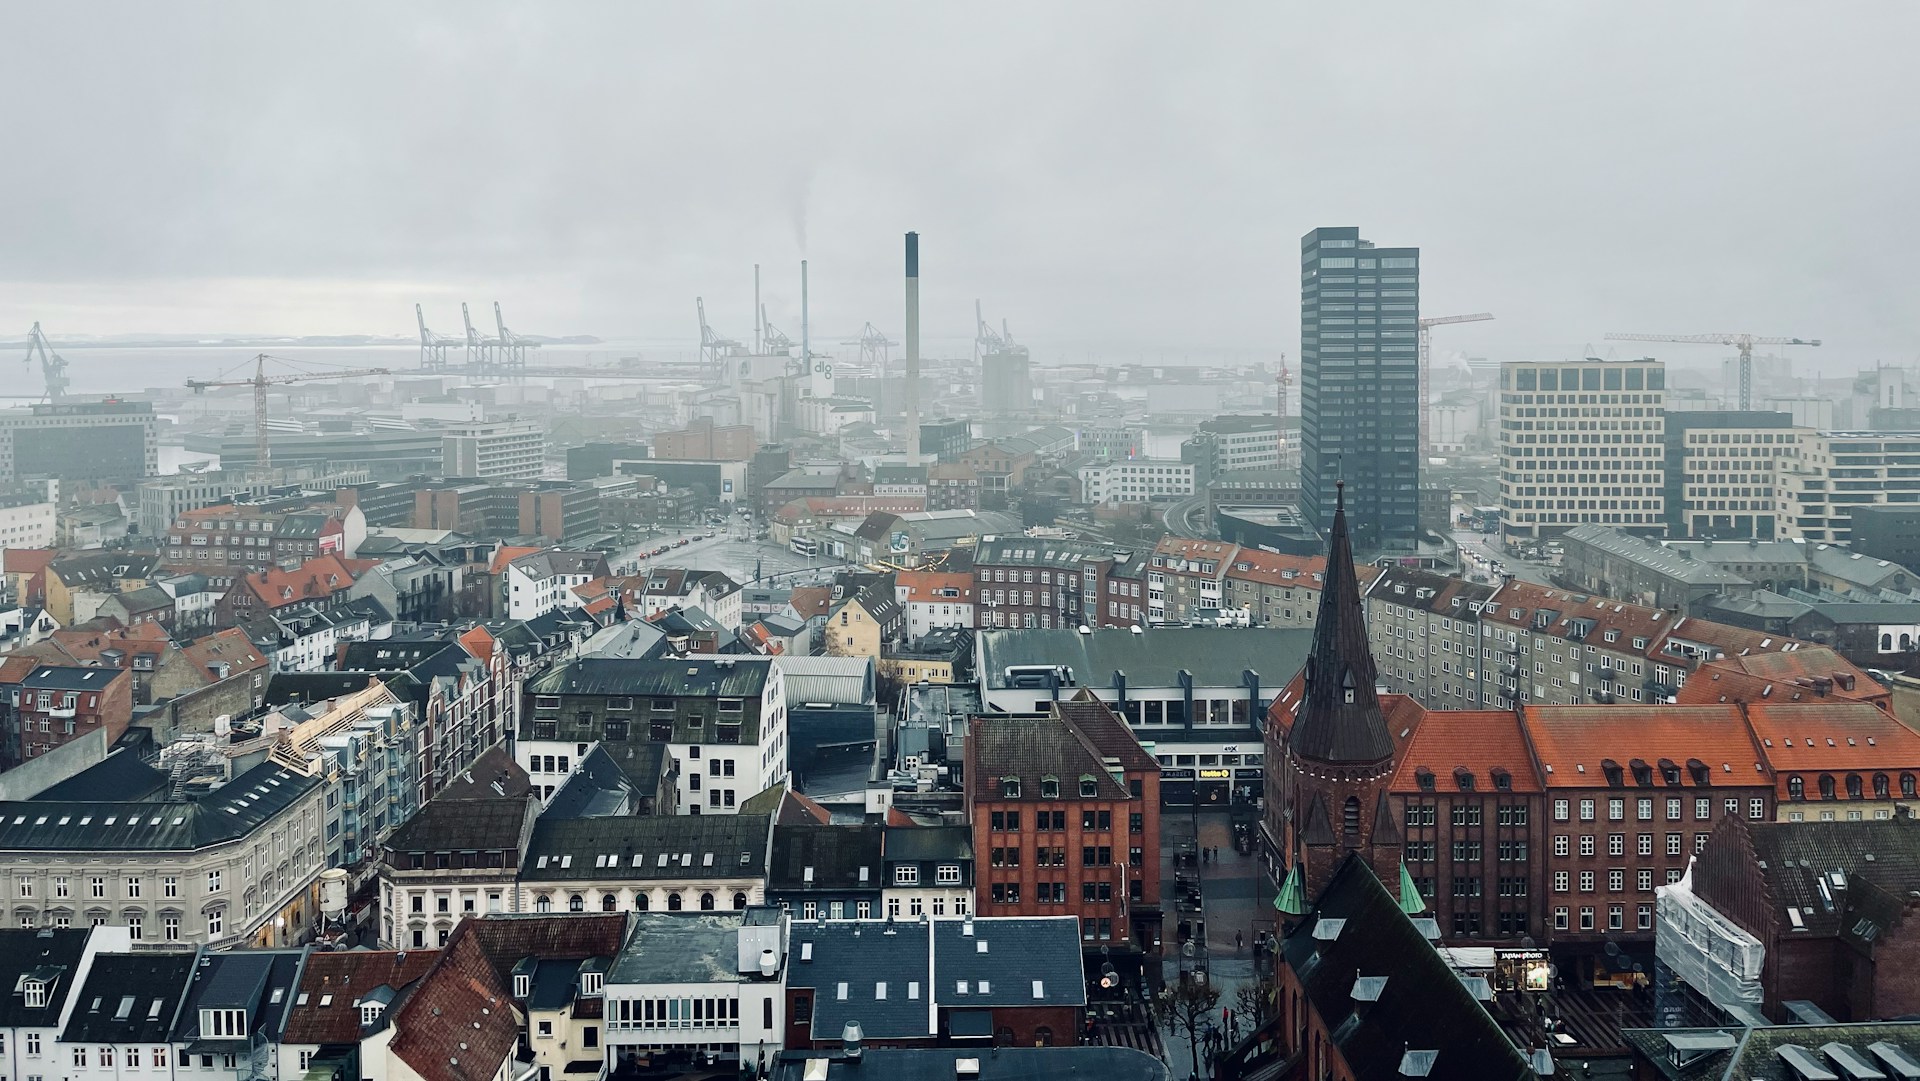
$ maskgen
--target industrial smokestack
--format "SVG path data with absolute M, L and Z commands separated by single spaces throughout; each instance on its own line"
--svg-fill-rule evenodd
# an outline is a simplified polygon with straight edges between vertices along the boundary
M 755 356 L 762 355 L 763 349 L 762 341 L 763 311 L 761 301 L 760 264 L 754 264 L 754 309 L 756 324 L 755 331 L 754 352 Z
M 801 265 L 802 311 L 802 360 L 804 377 L 813 397 L 827 397 L 832 388 L 822 389 L 819 374 L 811 356 L 810 347 L 809 297 L 808 286 L 808 261 L 803 259 Z
M 921 458 L 920 435 L 920 359 L 918 237 L 917 232 L 907 232 L 905 236 L 905 287 L 906 309 L 905 317 L 906 379 L 905 407 L 906 421 L 906 462 L 910 466 L 919 464 Z

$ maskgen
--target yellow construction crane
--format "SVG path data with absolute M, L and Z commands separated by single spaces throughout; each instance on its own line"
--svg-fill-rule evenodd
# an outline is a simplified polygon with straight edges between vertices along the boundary
M 1471 314 L 1424 318 L 1418 319 L 1417 350 L 1419 388 L 1419 450 L 1423 456 L 1431 451 L 1430 423 L 1431 372 L 1430 367 L 1431 345 L 1430 329 L 1434 326 L 1493 320 L 1494 316 L 1488 312 Z
M 261 353 L 254 358 L 255 375 L 247 379 L 188 380 L 186 385 L 199 395 L 211 388 L 248 386 L 253 388 L 256 447 L 256 470 L 262 479 L 271 481 L 271 456 L 269 435 L 267 427 L 267 388 L 271 386 L 321 380 L 334 380 L 391 374 L 387 368 L 347 369 L 317 372 L 297 370 L 289 374 L 268 376 L 264 365 L 270 360 L 289 365 L 299 363 Z M 221 375 L 231 375 L 237 368 Z
M 1670 335 L 1627 333 L 1609 333 L 1604 336 L 1608 340 L 1729 345 L 1738 348 L 1739 360 L 1738 382 L 1740 410 L 1752 409 L 1752 346 L 1757 345 L 1788 345 L 1821 346 L 1821 340 L 1783 337 L 1765 337 L 1748 334 L 1727 333 L 1692 335 Z

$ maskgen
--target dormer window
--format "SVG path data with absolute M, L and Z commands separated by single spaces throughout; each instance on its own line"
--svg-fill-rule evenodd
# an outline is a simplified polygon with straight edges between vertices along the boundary
M 1001 778 L 1002 798 L 1013 799 L 1021 798 L 1021 783 L 1019 778 L 1010 776 Z
M 596 971 L 589 971 L 580 973 L 580 993 L 584 996 L 596 996 L 602 993 L 604 978 L 604 973 Z
M 1081 798 L 1091 798 L 1098 795 L 1098 779 L 1091 775 L 1083 775 L 1079 780 Z
M 1059 781 L 1057 777 L 1049 775 L 1042 778 L 1040 784 L 1040 794 L 1042 799 L 1058 799 L 1060 794 L 1059 789 Z
M 200 1030 L 202 1039 L 223 1038 L 245 1038 L 247 1034 L 247 1022 L 245 1009 L 211 1009 L 203 1008 L 200 1012 Z
M 530 973 L 516 973 L 513 977 L 513 996 L 517 999 L 526 999 L 530 993 Z
M 361 1027 L 372 1027 L 379 1021 L 384 1009 L 384 1005 L 376 1001 L 363 1001 L 359 1006 Z
M 21 989 L 26 1007 L 35 1008 L 45 1007 L 47 998 L 47 986 L 43 981 L 30 978 L 24 978 L 21 982 Z
M 1418 787 L 1424 791 L 1435 791 L 1435 775 L 1431 770 L 1424 766 L 1416 769 L 1415 774 Z

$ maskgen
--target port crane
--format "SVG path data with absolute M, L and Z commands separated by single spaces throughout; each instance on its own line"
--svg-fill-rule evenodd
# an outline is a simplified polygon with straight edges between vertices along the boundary
M 1011 344 L 1010 333 L 1004 336 L 993 328 L 984 318 L 981 301 L 976 298 L 976 334 L 974 354 L 974 360 L 977 365 L 985 354 L 1005 351 Z
M 501 363 L 515 366 L 524 368 L 529 351 L 539 348 L 541 343 L 527 339 L 512 332 L 504 322 L 500 302 L 494 301 L 493 306 L 498 334 L 497 345 L 497 356 Z
M 1738 374 L 1739 408 L 1746 411 L 1752 409 L 1752 349 L 1754 345 L 1821 346 L 1821 340 L 1792 337 L 1766 337 L 1743 333 L 1724 333 L 1693 335 L 1671 335 L 1609 332 L 1604 336 L 1608 340 L 1671 343 L 1714 344 L 1736 347 L 1739 356 Z
M 861 350 L 861 362 L 869 367 L 878 375 L 883 375 L 890 360 L 890 348 L 898 344 L 892 341 L 872 323 L 868 321 L 863 327 L 859 338 L 846 340 L 842 344 L 859 346 Z
M 1419 448 L 1422 455 L 1431 452 L 1430 412 L 1431 385 L 1431 328 L 1435 326 L 1494 320 L 1494 316 L 1489 313 L 1468 314 L 1423 318 L 1418 320 L 1417 355 L 1420 403 L 1419 422 Z
M 68 362 L 51 348 L 39 324 L 36 320 L 30 331 L 27 343 L 28 348 L 24 362 L 30 365 L 37 359 L 40 364 L 48 399 L 56 403 L 64 399 L 70 379 L 66 374 Z
M 744 347 L 740 342 L 721 337 L 707 322 L 703 298 L 696 297 L 700 334 L 700 359 L 710 376 L 717 379 L 721 375 L 724 358 L 740 355 Z
M 268 387 L 273 386 L 323 380 L 337 380 L 390 374 L 387 368 L 370 368 L 317 371 L 296 370 L 288 374 L 268 375 L 266 365 L 269 360 L 293 366 L 296 362 L 262 353 L 253 358 L 255 373 L 252 378 L 237 379 L 226 378 L 245 367 L 244 363 L 212 380 L 188 380 L 186 384 L 195 394 L 204 394 L 207 389 L 244 386 L 252 387 L 256 444 L 256 471 L 263 480 L 271 480 L 271 453 L 267 419 L 267 403 Z
M 767 320 L 765 305 L 760 307 L 760 320 L 762 348 L 762 355 L 787 355 L 795 343 Z
M 461 340 L 432 332 L 425 323 L 422 305 L 416 304 L 416 318 L 419 328 L 421 347 L 420 368 L 430 370 L 442 370 L 446 367 L 448 351 L 464 344 Z

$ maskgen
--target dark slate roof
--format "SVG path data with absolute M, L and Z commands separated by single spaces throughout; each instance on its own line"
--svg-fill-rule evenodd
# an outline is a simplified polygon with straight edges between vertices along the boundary
M 435 667 L 429 663 L 450 651 L 455 651 L 463 658 L 469 657 L 458 643 L 439 638 L 417 639 L 390 638 L 370 641 L 357 641 L 348 643 L 339 661 L 340 670 L 377 671 L 412 670 L 422 666 Z
M 434 801 L 450 801 L 476 799 L 518 798 L 527 795 L 531 789 L 530 779 L 526 773 L 512 758 L 505 745 L 501 744 L 486 751 L 462 774 L 450 780 L 434 797 Z
M 889 863 L 952 862 L 972 863 L 973 855 L 971 826 L 963 825 L 912 827 L 890 826 L 884 831 L 884 858 Z
M 645 912 L 632 915 L 633 929 L 606 974 L 607 984 L 683 984 L 742 981 L 747 978 L 739 973 L 738 934 L 747 917 L 740 912 Z
M 936 998 L 944 1007 L 1069 1007 L 1086 1005 L 1086 992 L 1078 917 L 1069 916 L 932 921 Z M 960 981 L 969 983 L 967 995 L 956 992 Z
M 605 749 L 604 744 L 596 743 L 585 756 L 580 757 L 575 768 L 547 801 L 543 816 L 554 820 L 627 814 L 629 806 L 637 803 L 639 793 L 618 762 Z
M 310 954 L 281 1038 L 287 1044 L 357 1044 L 362 1034 L 358 999 L 383 987 L 398 994 L 419 979 L 438 960 L 437 950 L 391 951 L 356 950 L 341 952 L 317 952 Z
M 405 674 L 401 672 L 342 671 L 338 672 L 294 673 L 276 673 L 269 678 L 264 696 L 264 706 L 275 707 L 291 703 L 308 703 L 321 702 L 363 690 L 372 679 L 378 678 L 392 686 L 391 677 Z
M 269 762 L 264 762 L 195 802 L 73 802 L 33 801 L 0 803 L 0 850 L 80 850 L 85 851 L 197 849 L 244 837 L 320 785 L 320 780 L 295 774 Z
M 11 984 L 0 988 L 0 1028 L 34 1027 L 51 1028 L 58 1024 L 61 1008 L 73 986 L 90 931 L 85 929 L 10 929 L 0 929 L 0 971 L 15 976 L 43 970 L 50 987 L 45 1007 L 27 1007 L 19 990 Z
M 1002 800 L 1002 779 L 1014 776 L 1020 780 L 1020 800 L 1037 803 L 1079 799 L 1081 778 L 1091 776 L 1098 783 L 1098 800 L 1124 801 L 1130 798 L 1130 791 L 1107 772 L 1098 749 L 1071 724 L 1056 716 L 992 715 L 974 718 L 967 741 L 968 776 L 977 800 Z M 1057 799 L 1042 801 L 1042 780 L 1053 777 L 1060 785 Z
M 63 1043 L 152 1044 L 167 1042 L 178 1005 L 184 994 L 196 959 L 192 952 L 97 955 L 60 1039 Z
M 522 856 L 521 878 L 537 882 L 665 880 L 761 877 L 765 872 L 769 818 L 757 815 L 666 816 L 553 820 L 543 818 L 536 826 Z
M 522 828 L 526 818 L 528 796 L 457 799 L 434 798 L 423 806 L 389 837 L 384 847 L 397 852 L 487 851 L 518 850 L 523 842 Z
M 1306 663 L 1306 688 L 1288 739 L 1290 754 L 1309 760 L 1337 763 L 1373 763 L 1390 761 L 1395 749 L 1376 694 L 1377 679 L 1344 511 L 1342 490 L 1331 530 L 1326 579 L 1322 589 L 1312 648 Z
M 809 1060 L 827 1059 L 826 1081 L 848 1081 L 877 1076 L 893 1081 L 953 1081 L 962 1058 L 977 1064 L 979 1072 L 970 1076 L 985 1081 L 1168 1081 L 1171 1075 L 1165 1063 L 1142 1051 L 1117 1046 L 1057 1046 L 1041 1048 L 1000 1047 L 985 1055 L 979 1048 L 867 1048 L 862 1061 L 856 1064 L 835 1053 L 794 1051 L 782 1052 L 771 1071 L 771 1081 L 803 1081 Z
M 1843 1078 L 1850 1076 L 1832 1056 L 1833 1045 L 1850 1050 L 1861 1061 L 1894 1078 L 1901 1075 L 1889 1069 L 1884 1054 L 1903 1056 L 1907 1062 L 1920 1062 L 1920 1023 L 1880 1021 L 1846 1024 L 1785 1025 L 1750 1028 L 1625 1029 L 1620 1035 L 1635 1054 L 1635 1059 L 1671 1081 L 1704 1081 L 1723 1078 L 1757 1081 L 1800 1081 L 1800 1077 L 1781 1052 L 1786 1047 L 1802 1048 L 1810 1061 Z M 1732 1039 L 1733 1048 L 1710 1052 L 1680 1068 L 1671 1063 L 1672 1039 L 1719 1037 Z
M 195 1044 L 204 1040 L 210 1045 L 221 1045 L 227 1050 L 245 1050 L 247 1040 L 206 1037 L 200 1032 L 200 1011 L 204 1008 L 245 1008 L 248 1012 L 249 1031 L 277 1043 L 286 1017 L 292 1007 L 304 957 L 304 950 L 248 950 L 222 953 L 202 952 L 197 960 L 169 1042 Z
M 868 1039 L 924 1039 L 934 1035 L 929 1004 L 933 993 L 928 924 L 916 921 L 887 924 L 875 921 L 792 921 L 789 925 L 787 987 L 814 989 L 814 1011 L 810 1036 L 817 1039 L 838 1039 L 848 1021 L 858 1021 Z M 885 998 L 879 998 L 880 985 L 885 983 Z
M 123 674 L 123 670 L 88 666 L 56 666 L 44 665 L 33 670 L 19 685 L 24 690 L 41 690 L 100 691 Z
M 164 798 L 170 784 L 168 775 L 152 767 L 130 750 L 116 750 L 100 762 L 34 796 L 36 802 L 141 802 Z
M 527 693 L 539 695 L 587 694 L 592 695 L 704 697 L 757 697 L 762 691 L 771 662 L 765 658 L 678 660 L 636 660 L 584 658 L 554 669 L 531 682 Z
M 1438 1052 L 1428 1076 L 1436 1081 L 1492 1081 L 1534 1078 L 1527 1061 L 1404 912 L 1362 859 L 1350 855 L 1334 874 L 1309 913 L 1283 942 L 1285 958 L 1357 1081 L 1398 1079 L 1403 1054 L 1408 1050 Z M 1360 1017 L 1351 992 L 1359 976 L 1388 978 L 1379 999 Z M 1321 942 L 1314 934 L 1322 921 L 1345 920 L 1336 938 Z
M 1298 628 L 1153 627 L 1136 634 L 1126 629 L 1097 629 L 1082 635 L 1075 629 L 981 630 L 977 637 L 980 679 L 991 689 L 1006 689 L 1009 666 L 1065 665 L 1080 686 L 1109 688 L 1116 671 L 1124 672 L 1129 688 L 1177 688 L 1180 670 L 1191 671 L 1196 687 L 1238 687 L 1248 669 L 1260 675 L 1263 696 L 1281 689 L 1302 669 L 1309 652 L 1314 632 Z
M 879 890 L 883 884 L 882 847 L 883 827 L 875 825 L 844 825 L 801 823 L 773 827 L 773 856 L 767 882 L 769 891 L 816 891 Z
M 1833 889 L 1831 875 L 1836 872 L 1873 883 L 1901 898 L 1920 887 L 1920 829 L 1901 819 L 1854 821 L 1748 822 L 1754 851 L 1775 902 L 1782 906 L 1777 918 L 1781 927 L 1791 926 L 1784 913 L 1787 907 L 1798 908 L 1808 933 L 1819 937 L 1840 931 L 1850 891 Z

